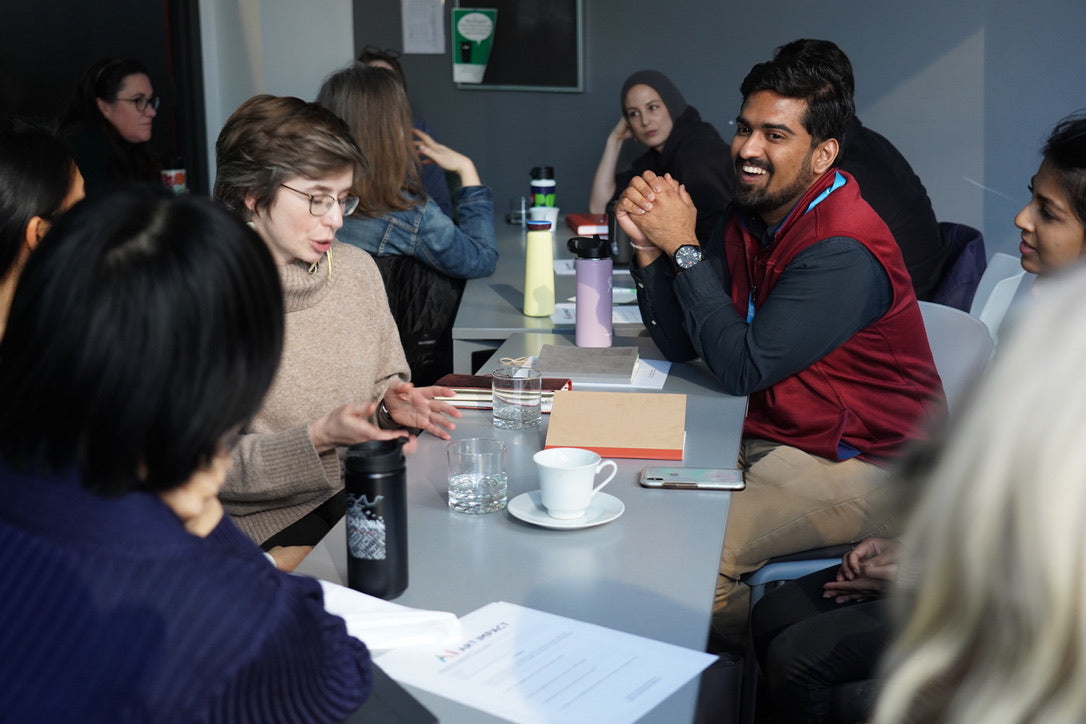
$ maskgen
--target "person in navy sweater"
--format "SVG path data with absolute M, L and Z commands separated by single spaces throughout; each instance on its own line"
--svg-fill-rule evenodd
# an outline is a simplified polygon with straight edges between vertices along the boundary
M 366 701 L 373 677 L 366 645 L 348 635 L 343 620 L 325 612 L 318 582 L 282 572 L 225 516 L 217 495 L 230 462 L 230 446 L 243 422 L 256 412 L 277 368 L 283 344 L 283 303 L 276 268 L 264 243 L 238 219 L 204 199 L 168 197 L 144 187 L 106 192 L 63 215 L 30 257 L 16 291 L 0 351 L 0 383 L 5 391 L 0 413 L 0 651 L 0 717 L 8 721 L 136 722 L 141 721 L 341 721 Z

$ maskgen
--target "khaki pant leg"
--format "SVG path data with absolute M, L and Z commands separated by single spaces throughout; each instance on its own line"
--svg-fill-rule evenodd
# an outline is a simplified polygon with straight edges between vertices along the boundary
M 884 471 L 876 466 L 855 459 L 838 462 L 812 455 L 792 447 L 760 440 L 743 440 L 739 463 L 746 468 L 746 489 L 732 494 L 714 607 L 713 628 L 715 636 L 729 647 L 738 650 L 745 644 L 750 589 L 738 580 L 741 575 L 760 568 L 769 558 L 819 547 L 857 541 L 874 534 L 884 533 L 890 522 L 889 500 Z

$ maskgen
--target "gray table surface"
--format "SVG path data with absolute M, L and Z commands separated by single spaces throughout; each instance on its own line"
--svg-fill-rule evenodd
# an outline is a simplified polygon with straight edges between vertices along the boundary
M 473 351 L 496 348 L 514 333 L 534 331 L 574 334 L 573 325 L 558 327 L 547 317 L 527 317 L 522 313 L 523 303 L 525 248 L 525 232 L 522 227 L 498 221 L 496 229 L 499 257 L 494 274 L 485 278 L 468 280 L 452 330 L 454 350 L 454 372 L 471 374 L 470 357 Z M 555 233 L 554 259 L 575 259 L 566 246 L 567 240 L 575 235 L 567 226 L 563 216 Z M 566 301 L 575 294 L 575 276 L 559 274 L 556 278 L 556 302 Z M 633 284 L 627 268 L 615 268 L 614 286 L 632 288 Z M 639 325 L 619 325 L 619 329 L 640 329 Z
M 581 530 L 550 530 L 522 522 L 505 510 L 479 517 L 451 512 L 447 506 L 445 443 L 424 434 L 415 453 L 408 456 L 409 588 L 395 602 L 415 607 L 449 611 L 462 616 L 493 601 L 506 601 L 699 650 L 705 646 L 730 496 L 728 492 L 644 489 L 637 484 L 640 469 L 652 460 L 618 459 L 618 474 L 605 490 L 624 502 L 625 513 L 609 524 Z M 701 363 L 673 365 L 663 391 L 688 394 L 685 466 L 727 467 L 735 465 L 746 399 L 727 396 Z M 509 498 L 539 487 L 531 455 L 543 446 L 548 415 L 539 430 L 507 431 L 492 427 L 489 411 L 464 411 L 453 437 L 494 437 L 505 441 L 509 449 Z M 345 529 L 342 521 L 300 565 L 297 572 L 340 583 L 346 583 Z M 679 722 L 694 720 L 698 682 L 696 678 L 655 708 L 642 721 Z M 497 722 L 487 714 L 412 687 L 407 688 L 444 722 Z M 495 358 L 537 353 L 540 343 L 572 344 L 563 334 L 515 334 L 496 352 Z M 637 344 L 643 357 L 653 357 L 655 349 L 647 337 L 618 337 L 615 344 Z

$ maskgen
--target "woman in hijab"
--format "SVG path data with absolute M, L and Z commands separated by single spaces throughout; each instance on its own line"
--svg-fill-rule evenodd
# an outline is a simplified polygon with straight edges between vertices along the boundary
M 624 83 L 620 94 L 621 118 L 609 134 L 593 180 L 589 206 L 590 213 L 604 213 L 612 200 L 624 190 L 633 177 L 649 170 L 661 176 L 668 172 L 686 187 L 698 211 L 696 235 L 701 238 L 711 232 L 731 199 L 732 168 L 729 147 L 712 125 L 702 120 L 697 110 L 687 104 L 682 94 L 666 75 L 654 70 L 642 70 L 631 75 Z M 623 142 L 631 137 L 648 148 L 635 159 L 628 170 L 616 172 Z

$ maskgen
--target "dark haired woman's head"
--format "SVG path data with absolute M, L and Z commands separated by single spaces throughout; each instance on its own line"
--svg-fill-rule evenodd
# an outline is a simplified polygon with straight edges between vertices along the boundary
M 106 58 L 98 61 L 89 68 L 79 82 L 75 95 L 64 122 L 78 122 L 110 129 L 126 142 L 134 144 L 150 141 L 152 133 L 152 120 L 157 113 L 158 97 L 154 94 L 148 69 L 142 62 L 134 59 L 116 59 Z
M 64 143 L 44 128 L 11 120 L 0 120 L 0 284 L 8 280 L 10 274 L 16 273 L 21 262 L 59 215 L 83 196 L 83 181 L 70 152 Z
M 153 120 L 156 115 L 159 101 L 154 92 L 147 67 L 137 59 L 106 59 L 94 63 L 82 76 L 62 120 L 62 130 L 77 150 L 81 150 L 80 158 L 85 167 L 81 170 L 87 175 L 88 191 L 92 192 L 109 183 L 135 181 L 153 184 L 161 184 L 161 166 L 150 143 Z M 97 149 L 101 143 L 103 138 L 107 147 L 104 163 L 82 159 L 97 159 L 103 152 Z
M 406 91 L 406 79 L 399 60 L 401 53 L 393 49 L 387 49 L 374 46 L 365 46 L 357 61 L 363 65 L 367 66 L 384 68 L 393 72 Z
M 1031 200 L 1015 217 L 1014 223 L 1022 231 L 1020 248 L 1022 267 L 1028 272 L 1043 275 L 1061 270 L 1080 260 L 1086 253 L 1086 117 L 1079 115 L 1066 118 L 1059 122 L 1050 135 L 1042 151 L 1042 163 L 1030 183 Z
M 369 166 L 351 135 L 351 131 L 340 117 L 320 105 L 292 97 L 258 95 L 246 101 L 227 119 L 216 141 L 217 170 L 213 196 L 227 207 L 246 218 L 256 211 L 268 211 L 282 183 L 296 177 L 318 179 L 350 168 L 356 178 Z M 246 200 L 252 200 L 252 209 L 247 205 Z
M 219 455 L 224 440 L 257 411 L 277 367 L 283 341 L 283 309 L 277 272 L 264 242 L 237 218 L 206 200 L 133 187 L 113 190 L 83 202 L 62 217 L 27 263 L 13 302 L 7 331 L 0 343 L 0 385 L 7 391 L 0 412 L 0 454 L 7 464 L 32 471 L 77 472 L 88 489 L 107 496 L 135 490 L 158 492 L 175 489 Z
M 423 193 L 413 142 L 410 105 L 403 87 L 392 71 L 378 66 L 355 64 L 332 74 L 323 82 L 316 101 L 345 121 L 353 137 L 371 164 L 369 172 L 355 178 L 355 193 L 361 198 L 359 213 L 372 216 L 395 210 L 410 208 L 414 198 Z
M 1086 223 L 1086 116 L 1079 115 L 1064 119 L 1054 128 L 1043 149 L 1043 158 L 1058 170 L 1061 180 L 1080 222 Z
M 678 119 L 686 110 L 687 104 L 681 92 L 665 74 L 655 70 L 641 70 L 630 75 L 625 81 L 620 92 L 620 102 L 621 108 L 624 113 L 627 103 L 627 93 L 636 85 L 647 85 L 656 92 L 665 105 L 672 120 Z
M 626 120 L 632 134 L 637 141 L 658 151 L 662 151 L 675 123 L 686 111 L 688 107 L 682 94 L 666 75 L 656 70 L 641 70 L 630 75 L 624 83 L 620 92 L 621 113 Z
M 806 101 L 806 111 L 801 122 L 816 144 L 831 138 L 843 141 L 845 127 L 855 112 L 852 94 L 839 84 L 839 73 L 829 72 L 823 64 L 810 62 L 803 56 L 793 57 L 786 53 L 773 60 L 756 64 L 741 83 L 741 91 L 744 101 L 752 94 L 762 91 L 770 91 L 783 97 Z

